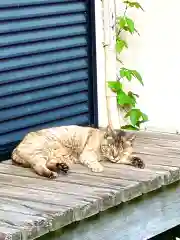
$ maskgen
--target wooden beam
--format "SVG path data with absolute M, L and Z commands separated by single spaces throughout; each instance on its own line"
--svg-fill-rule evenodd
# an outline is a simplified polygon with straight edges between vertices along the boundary
M 116 240 L 138 240 L 142 239 L 145 240 L 157 235 L 175 226 L 179 225 L 180 221 L 180 183 L 171 186 L 165 187 L 159 191 L 153 192 L 146 195 L 142 196 L 137 199 L 121 205 L 121 206 L 111 209 L 107 211 L 82 222 L 77 225 L 70 226 L 66 228 L 62 231 L 53 233 L 42 239 L 44 240 L 48 239 L 49 240 L 55 239 L 68 240 L 82 240 L 86 239 L 91 240 L 98 239 L 107 240 L 111 239 Z

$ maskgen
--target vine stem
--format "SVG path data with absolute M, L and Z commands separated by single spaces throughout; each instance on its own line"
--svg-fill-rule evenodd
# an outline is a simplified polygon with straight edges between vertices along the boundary
M 123 19 L 126 15 L 126 13 L 128 9 L 128 5 L 126 5 L 123 16 Z M 123 29 L 120 29 L 117 34 L 118 37 L 119 35 Z
M 119 82 L 122 78 L 117 75 L 117 78 Z
M 121 77 L 121 72 L 116 78 L 116 82 L 118 81 L 121 85 L 120 84 L 121 88 L 117 91 L 117 103 L 122 111 L 122 113 L 124 120 L 129 117 L 129 124 L 125 125 L 126 129 L 132 128 L 136 130 L 140 130 L 140 125 L 143 121 L 140 121 L 140 118 L 144 119 L 144 123 L 145 122 L 149 120 L 145 120 L 145 114 L 140 111 L 141 115 L 141 116 L 137 118 L 137 114 L 135 110 L 139 110 L 138 109 L 132 109 L 136 107 L 137 101 L 136 103 L 136 98 L 139 97 L 137 94 L 133 94 L 129 95 L 130 91 L 127 94 L 124 90 L 124 82 L 122 81 L 125 77 Z M 123 13 L 116 22 L 116 45 L 119 37 L 121 42 L 121 37 L 121 35 L 120 37 L 121 32 L 126 31 L 132 32 L 126 28 L 133 23 L 135 23 L 130 18 L 128 22 L 128 20 L 127 11 L 130 6 L 131 5 L 125 4 L 124 11 Z M 136 71 L 132 70 L 120 67 L 120 69 L 122 69 L 126 72 L 127 70 L 128 75 L 125 76 L 125 73 L 124 75 L 127 80 L 131 81 L 132 76 L 136 78 L 141 82 L 142 80 L 140 75 L 138 76 L 139 73 L 136 70 L 137 75 L 132 73 L 132 71 Z M 122 90 L 122 92 L 126 98 L 124 99 L 127 104 L 122 104 L 120 103 L 124 101 L 119 101 L 119 103 L 118 103 L 118 91 L 119 91 L 120 94 Z M 116 53 L 116 57 L 119 62 L 124 65 L 120 59 L 118 54 L 122 51 L 117 51 Z M 133 97 L 135 102 L 129 102 L 125 99 L 129 96 L 132 100 L 133 99 Z M 136 121 L 135 125 L 131 120 L 131 115 L 135 118 Z M 137 30 L 133 27 L 133 33 L 134 31 L 139 34 Z M 130 4 L 132 2 L 127 1 L 126 2 Z M 113 84 L 111 88 L 113 91 Z M 120 95 L 119 95 L 119 97 L 124 97 Z M 121 44 L 122 43 L 120 42 L 117 44 Z M 131 78 L 127 76 L 129 76 L 130 74 Z M 128 114 L 126 118 L 126 116 L 127 112 Z M 134 110 L 134 112 L 132 111 L 130 110 Z M 138 1 L 137 4 L 139 4 Z
M 126 5 L 124 13 L 124 17 L 125 17 L 128 7 L 128 5 Z
M 128 9 L 128 5 L 126 5 L 123 16 L 123 19 L 126 15 L 126 13 Z M 119 32 L 118 30 L 117 36 L 119 36 L 123 29 L 119 29 Z M 127 113 L 128 113 L 128 110 L 124 107 L 122 107 L 123 110 Z M 121 81 L 122 77 L 120 77 L 117 75 L 118 82 L 119 81 Z

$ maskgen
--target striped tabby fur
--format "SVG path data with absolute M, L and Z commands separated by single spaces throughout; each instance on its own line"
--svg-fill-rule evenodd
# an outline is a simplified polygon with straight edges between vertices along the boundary
M 105 130 L 88 127 L 83 127 L 75 125 L 56 127 L 28 133 L 12 153 L 12 158 L 13 162 L 24 167 L 30 167 L 39 175 L 52 178 L 58 176 L 57 172 L 60 170 L 64 172 L 67 172 L 72 163 L 80 163 L 86 166 L 94 172 L 103 172 L 103 167 L 100 162 L 101 160 L 105 159 L 114 163 L 133 165 L 137 167 L 143 168 L 144 164 L 142 160 L 136 157 L 132 154 L 133 150 L 133 143 L 135 139 L 135 135 L 119 131 L 115 132 L 108 126 Z

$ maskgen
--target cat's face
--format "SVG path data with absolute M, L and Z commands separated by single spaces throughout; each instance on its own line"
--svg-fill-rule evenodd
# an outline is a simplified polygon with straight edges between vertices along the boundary
M 128 154 L 128 155 L 132 154 L 133 150 L 133 144 L 135 139 L 135 135 L 134 134 L 130 134 L 120 130 L 116 132 L 114 131 L 108 126 L 104 137 L 104 141 L 102 145 L 101 146 L 101 150 L 103 157 L 111 161 L 112 162 L 117 162 L 122 158 L 124 154 Z

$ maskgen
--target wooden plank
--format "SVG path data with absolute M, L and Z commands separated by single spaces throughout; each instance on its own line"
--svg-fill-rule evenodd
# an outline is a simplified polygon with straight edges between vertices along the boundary
M 31 189 L 43 191 L 54 193 L 57 193 L 57 188 L 59 194 L 64 194 L 68 193 L 68 197 L 76 198 L 76 196 L 79 200 L 79 196 L 83 197 L 85 199 L 97 199 L 98 203 L 99 211 L 102 211 L 115 205 L 115 201 L 117 201 L 117 199 L 114 198 L 118 198 L 118 204 L 122 201 L 122 196 L 124 189 L 125 188 L 121 187 L 120 186 L 118 190 L 112 189 L 111 190 L 104 188 L 99 187 L 83 186 L 76 184 L 65 183 L 61 183 L 56 181 L 52 181 L 37 179 L 35 182 L 34 179 L 15 176 L 11 176 L 11 178 L 10 179 L 8 175 L 0 174 L 0 180 L 1 184 L 13 186 L 18 187 L 28 187 L 28 189 Z M 60 205 L 61 201 L 59 201 Z
M 176 167 L 166 166 L 155 164 L 154 166 L 154 163 L 149 161 L 150 162 L 146 161 L 146 157 L 145 160 L 146 166 L 144 171 L 148 172 L 152 172 L 152 171 L 159 175 L 161 175 L 164 177 L 164 181 L 163 184 L 166 185 L 167 185 L 179 180 L 180 178 L 180 168 Z M 134 167 L 132 166 L 123 165 L 119 164 L 112 164 L 108 162 L 105 162 L 104 165 L 109 168 L 113 169 L 117 169 L 117 170 L 121 168 L 121 169 L 125 171 L 129 171 L 130 168 L 136 172 L 138 171 L 138 169 L 134 169 Z M 136 173 L 137 175 L 139 174 L 137 173 Z
M 23 239 L 32 238 L 42 235 L 49 231 L 53 231 L 62 227 L 74 221 L 78 221 L 88 217 L 124 202 L 131 200 L 143 194 L 172 183 L 180 179 L 180 163 L 179 159 L 180 153 L 180 137 L 168 136 L 165 133 L 162 137 L 157 134 L 143 135 L 141 138 L 137 136 L 136 146 L 135 150 L 139 152 L 138 155 L 146 162 L 146 169 L 138 169 L 131 166 L 104 162 L 105 171 L 101 173 L 93 173 L 89 170 L 81 165 L 74 165 L 68 175 L 60 174 L 58 178 L 52 180 L 41 177 L 34 173 L 31 169 L 27 169 L 12 165 L 11 160 L 0 164 L 0 227 L 3 228 L 0 232 L 4 238 L 8 233 L 8 229 L 12 229 L 9 236 L 16 236 L 20 239 L 18 234 L 23 233 Z M 36 218 L 40 220 L 36 223 Z M 124 223 L 120 224 L 125 227 Z M 42 225 L 38 225 L 42 222 Z
M 4 223 L 6 222 L 8 225 L 8 227 L 14 226 L 24 232 L 24 239 L 28 239 L 26 238 L 29 233 L 33 232 L 34 236 L 35 237 L 36 237 L 43 234 L 42 230 L 39 227 L 39 225 L 37 221 L 36 222 L 37 216 L 41 218 L 46 219 L 47 232 L 56 230 L 66 225 L 71 223 L 73 220 L 73 213 L 72 209 L 68 209 L 65 211 L 64 207 L 59 206 L 54 204 L 46 204 L 38 202 L 33 202 L 29 200 L 14 199 L 6 198 L 1 198 L 0 202 L 1 206 L 0 208 L 0 212 L 5 213 L 3 214 L 5 215 L 1 214 L 0 219 Z M 30 221 L 31 220 L 32 225 L 34 221 L 34 224 L 33 229 L 28 229 L 28 233 L 27 231 L 27 227 L 26 226 L 28 221 Z M 11 222 L 4 217 L 4 215 L 9 216 L 6 214 L 10 212 L 14 214 L 14 216 L 10 215 L 11 219 Z M 21 217 L 21 222 L 17 221 L 22 214 L 27 220 L 22 219 Z M 33 217 L 33 219 L 30 218 Z
M 175 157 L 177 153 L 179 156 L 180 154 L 180 145 L 178 141 L 178 145 L 173 143 L 165 142 L 167 143 L 159 142 L 158 144 L 156 143 L 152 143 L 146 142 L 148 143 L 141 142 L 143 143 L 136 142 L 135 147 L 134 146 L 135 151 L 138 151 L 138 149 L 142 150 L 146 148 L 155 148 L 155 150 L 157 149 L 161 149 L 165 151 L 165 152 L 169 152 L 170 151 L 171 153 L 175 153 Z
M 13 227 L 18 229 L 21 230 L 22 235 L 22 239 L 32 239 L 38 236 L 44 235 L 45 234 L 49 232 L 49 224 L 47 219 L 42 217 L 29 215 L 30 214 L 27 215 L 23 213 L 14 212 L 10 209 L 5 211 L 4 210 L 0 210 L 0 219 L 1 223 L 5 223 L 9 228 L 13 226 Z
M 52 231 L 56 230 L 64 226 L 69 224 L 74 221 L 73 217 L 73 212 L 71 208 L 54 204 L 52 202 L 51 204 L 34 201 L 29 200 L 25 199 L 20 199 L 4 197 L 0 197 L 0 210 L 5 210 L 5 211 L 9 210 L 13 212 L 20 213 L 27 215 L 37 216 L 45 218 L 49 221 L 49 230 Z
M 150 174 L 152 178 L 152 175 L 156 176 L 154 177 L 156 180 L 157 174 L 157 173 L 147 169 L 144 170 L 132 168 L 129 166 L 125 167 L 122 165 L 119 166 L 122 167 L 118 169 L 118 173 L 115 168 L 114 171 L 110 173 L 108 169 L 106 174 L 106 169 L 104 173 L 100 174 L 92 174 L 98 176 L 99 175 L 104 177 L 108 175 L 108 177 L 116 178 L 120 178 L 137 181 L 146 181 L 149 174 Z M 161 174 L 161 180 L 166 181 L 161 183 L 160 180 L 158 181 L 162 184 L 160 186 L 163 184 L 167 184 L 167 181 L 170 182 L 166 175 L 167 175 L 165 171 L 164 172 L 160 171 L 158 176 L 159 178 Z M 87 169 L 83 168 L 82 167 L 78 165 L 78 173 L 91 174 L 91 173 L 88 172 Z M 155 186 L 154 186 L 152 190 L 153 190 L 159 187 Z M 144 192 L 150 191 L 152 189 L 148 189 Z M 76 171 L 72 170 L 73 173 L 73 171 L 76 173 L 77 173 Z M 124 171 L 125 168 L 126 171 Z M 123 169 L 122 168 L 123 166 Z
M 0 222 L 0 240 L 8 240 L 12 239 L 14 240 L 18 240 L 22 239 L 21 236 L 21 231 L 17 229 L 13 228 L 13 226 L 7 227 L 6 224 Z
M 115 203 L 118 204 L 122 201 L 126 201 L 138 196 L 142 194 L 142 189 L 141 184 L 142 183 L 129 180 L 115 178 L 107 176 L 97 176 L 92 173 L 90 174 L 81 174 L 80 172 L 76 173 L 70 172 L 70 174 L 66 176 L 62 175 L 61 175 L 55 180 L 46 180 L 46 179 L 36 175 L 36 174 L 30 171 L 30 169 L 25 169 L 20 167 L 14 166 L 9 166 L 1 164 L 0 165 L 0 172 L 3 174 L 11 174 L 11 179 L 13 175 L 17 176 L 21 176 L 30 177 L 37 180 L 37 179 L 41 179 L 44 181 L 51 181 L 49 182 L 55 181 L 60 182 L 60 185 L 64 185 L 62 184 L 65 183 L 67 188 L 67 184 L 77 184 L 81 186 L 97 187 L 98 186 L 104 189 L 104 188 L 108 189 L 109 193 L 112 190 L 117 190 L 118 192 L 115 197 Z M 84 168 L 82 166 L 78 166 L 82 168 Z M 87 171 L 86 167 L 85 169 L 85 171 Z
M 166 142 L 160 141 L 155 142 L 151 141 L 136 141 L 134 146 L 136 147 L 134 148 L 140 148 L 149 147 L 153 148 L 154 146 L 155 150 L 157 148 L 164 149 L 166 151 L 171 150 L 176 153 L 179 153 L 180 151 L 180 143 L 179 141 L 175 142 L 165 141 Z
M 156 171 L 156 173 L 161 173 L 161 172 L 165 173 L 164 184 L 167 185 L 171 184 L 179 180 L 180 180 L 180 168 L 177 167 L 165 166 L 160 165 L 156 164 L 157 165 L 152 164 L 146 164 L 146 169 L 150 169 L 151 170 Z
M 1 197 L 3 193 L 4 198 L 6 196 L 14 197 L 22 199 L 24 199 L 24 195 L 29 198 L 34 201 L 37 200 L 43 202 L 41 201 L 42 197 L 39 198 L 37 199 L 37 194 L 41 194 L 41 197 L 42 195 L 41 191 L 39 191 L 39 190 L 34 193 L 31 189 L 26 190 L 28 189 L 23 190 L 23 197 L 22 194 L 18 194 L 22 192 L 22 188 L 15 187 L 11 186 L 8 186 L 7 190 L 5 187 L 2 192 L 2 187 L 1 186 L 0 193 Z M 54 202 L 54 200 L 55 197 L 50 193 L 48 193 L 48 197 L 49 197 L 48 199 L 46 195 L 45 197 L 43 192 L 43 198 L 47 204 L 48 200 L 49 202 L 49 198 L 52 199 L 53 199 L 53 202 L 52 200 L 50 201 L 57 205 L 57 202 Z M 15 169 L 13 171 L 16 172 L 17 174 L 17 171 L 14 171 L 18 169 L 19 171 L 19 167 L 12 166 L 8 166 L 13 168 Z M 61 196 L 57 196 L 57 194 L 56 193 L 56 197 L 58 197 L 58 199 L 61 199 L 61 204 L 62 202 L 62 193 Z M 24 170 L 28 171 L 28 169 L 24 169 L 20 168 L 22 172 Z M 16 190 L 14 194 L 13 195 L 14 188 L 16 188 Z M 118 178 L 118 176 L 116 176 L 115 180 L 119 179 Z M 34 180 L 36 180 L 37 181 L 39 179 L 34 178 Z M 32 198 L 34 195 L 35 193 L 35 197 L 32 199 Z M 66 203 L 65 203 L 67 206 L 67 201 L 65 199 Z M 1 174 L 5 176 L 7 175 L 5 174 Z M 44 181 L 51 182 L 47 180 L 46 180 Z M 85 168 L 83 169 L 87 171 Z M 12 178 L 12 182 L 14 182 L 13 180 Z M 79 204 L 79 200 L 78 198 L 78 202 Z M 26 183 L 25 186 L 27 186 Z M 12 168 L 11 170 L 12 172 Z M 64 175 L 63 177 L 65 177 Z
M 65 194 L 57 192 L 57 189 L 59 182 L 37 179 L 31 179 L 37 181 L 37 185 L 40 186 L 38 181 L 44 182 L 44 185 L 48 183 L 53 185 L 53 189 L 48 186 L 43 191 L 41 190 L 29 189 L 29 187 L 35 187 L 35 185 L 32 181 L 32 186 L 31 184 L 30 178 L 25 178 L 19 177 L 13 176 L 8 176 L 5 174 L 1 174 L 1 178 L 0 199 L 1 199 L 0 204 L 0 212 L 6 222 L 13 218 L 16 218 L 23 213 L 27 218 L 28 220 L 35 216 L 41 216 L 47 220 L 48 224 L 48 228 L 50 231 L 55 230 L 61 226 L 61 224 L 58 224 L 58 220 L 51 217 L 50 220 L 46 214 L 40 214 L 37 210 L 32 209 L 32 202 L 40 204 L 51 204 L 58 205 L 63 212 L 68 208 L 72 209 L 73 213 L 73 219 L 70 221 L 76 221 L 89 216 L 90 216 L 96 213 L 90 209 L 89 210 L 89 205 L 92 205 L 92 201 L 94 201 L 95 197 L 82 198 L 83 192 L 81 197 L 73 197 L 73 201 L 71 194 Z M 26 240 L 29 233 L 26 229 L 26 224 L 24 227 L 23 221 L 21 222 L 14 223 L 14 219 L 13 219 L 13 223 L 23 231 L 24 240 L 25 238 Z M 32 231 L 37 236 L 42 234 L 42 230 L 38 231 L 37 229 L 31 228 L 30 232 Z M 26 202 L 26 207 L 19 206 L 19 202 Z M 81 216 L 76 214 L 78 214 L 73 209 L 77 210 L 77 207 L 80 212 Z M 23 187 L 11 186 L 17 184 L 23 185 Z M 27 203 L 27 199 L 30 200 L 31 207 L 29 210 L 29 202 Z M 12 200 L 17 201 L 16 204 L 12 203 Z M 2 181 L 6 182 L 6 184 L 3 184 Z M 5 201 L 1 200 L 5 198 Z M 59 211 L 55 213 L 59 214 Z M 63 220 L 61 217 L 61 223 Z M 11 201 L 8 200 L 10 197 Z M 6 177 L 11 177 L 9 179 Z M 17 179 L 15 181 L 14 177 Z M 8 212 L 11 211 L 11 214 Z M 61 209 L 65 207 L 65 209 Z
M 115 169 L 109 169 L 105 168 L 105 171 L 102 173 L 92 173 L 91 171 L 84 167 L 80 165 L 74 165 L 73 168 L 68 176 L 60 176 L 61 180 L 63 177 L 67 179 L 66 180 L 73 177 L 74 179 L 74 176 L 72 176 L 72 172 L 78 175 L 80 174 L 83 175 L 82 179 L 84 179 L 84 175 L 92 175 L 95 177 L 100 175 L 103 179 L 109 177 L 107 178 L 117 179 L 129 180 L 137 182 L 142 185 L 142 191 L 143 193 L 151 191 L 156 189 L 160 187 L 164 184 L 164 176 L 152 171 L 147 171 L 143 169 L 130 168 L 130 166 L 128 166 L 128 171 L 124 171 L 123 169 L 118 169 L 118 171 Z M 29 169 L 20 168 L 15 166 L 10 166 L 2 164 L 1 166 L 0 164 L 0 172 L 4 174 L 6 170 L 10 174 L 15 174 L 22 175 L 28 174 L 26 175 L 32 174 Z M 39 177 L 34 174 L 37 178 Z
M 163 174 L 158 174 L 154 171 L 152 171 L 144 169 L 138 169 L 130 166 L 126 166 L 126 171 L 124 171 L 123 167 L 125 166 L 121 164 L 118 164 L 120 168 L 111 168 L 105 167 L 104 171 L 100 173 L 93 173 L 94 176 L 100 176 L 103 178 L 108 176 L 108 177 L 112 178 L 117 179 L 121 178 L 122 179 L 134 181 L 138 182 L 142 184 L 142 192 L 144 193 L 152 191 L 161 187 L 164 183 L 164 178 Z M 82 166 L 76 165 L 70 171 L 78 174 L 79 173 L 86 175 L 90 175 L 92 174 L 90 170 L 88 170 Z M 110 163 L 111 167 L 114 164 Z
M 180 184 L 174 184 L 160 191 L 150 193 L 144 196 L 125 204 L 119 208 L 111 209 L 100 214 L 100 216 L 94 217 L 84 221 L 74 227 L 70 226 L 65 229 L 60 233 L 56 232 L 47 236 L 42 239 L 44 240 L 50 240 L 54 239 L 69 240 L 82 240 L 86 239 L 90 240 L 99 239 L 107 240 L 111 239 L 116 240 L 133 240 L 148 239 L 173 227 L 178 225 L 180 221 Z
M 145 138 L 136 138 L 135 145 L 139 146 L 137 145 L 141 144 L 139 145 L 153 144 L 160 147 L 179 147 L 180 145 L 180 139 L 178 140 L 157 139 L 155 138 L 156 139 L 150 138 L 151 139 Z
M 180 166 L 180 162 L 178 158 L 169 157 L 160 155 L 156 155 L 140 153 L 137 153 L 137 156 L 141 157 L 145 162 L 145 163 L 152 164 L 156 165 L 157 164 L 164 166 L 168 166 L 175 167 L 179 168 Z
M 178 134 L 158 132 L 144 131 L 138 131 L 140 132 L 135 132 L 135 133 L 137 136 L 138 137 L 142 139 L 144 138 L 151 139 L 159 139 L 159 140 L 163 139 L 172 140 L 176 140 L 180 141 L 180 135 Z
M 180 151 L 173 149 L 166 149 L 153 146 L 149 146 L 147 145 L 145 146 L 136 146 L 134 152 L 135 153 L 139 153 L 148 154 L 154 156 L 164 156 L 174 158 L 178 158 L 179 160 L 180 156 Z
M 179 169 L 174 167 L 168 170 L 171 170 L 171 174 L 167 171 L 168 169 L 169 168 L 165 166 L 160 169 L 156 167 L 156 170 L 154 166 L 153 168 L 149 168 L 146 166 L 145 170 L 137 169 L 133 167 L 119 164 L 115 164 L 109 163 L 107 162 L 103 163 L 106 167 L 108 169 L 113 169 L 115 170 L 115 174 L 112 176 L 116 178 L 117 174 L 116 168 L 117 169 L 123 169 L 127 172 L 131 169 L 132 171 L 136 171 L 136 172 L 140 171 L 140 172 L 144 171 L 152 173 L 152 170 L 154 170 L 157 174 L 158 170 L 164 170 L 164 184 L 168 184 L 173 182 L 177 180 L 179 180 Z M 143 158 L 143 159 L 146 163 L 150 163 L 154 164 L 154 162 L 161 164 L 162 160 L 162 158 L 161 157 L 159 161 L 155 160 L 159 158 L 157 157 L 155 158 L 151 156 L 143 155 L 138 154 L 139 156 Z M 85 168 L 79 165 L 78 165 L 74 167 L 78 172 L 79 174 L 79 170 L 83 172 L 81 173 L 88 173 L 89 175 L 89 171 Z M 6 162 L 8 163 L 6 164 L 11 164 L 11 160 Z M 115 185 L 117 182 L 117 180 L 115 180 L 114 183 Z M 179 160 L 177 163 L 178 163 L 180 167 L 180 163 Z M 106 179 L 105 175 L 104 177 L 103 175 L 103 179 Z M 77 172 L 72 170 L 72 172 L 76 173 Z M 163 174 L 162 171 L 160 171 L 160 174 Z M 173 165 L 176 166 L 176 164 Z M 137 175 L 137 173 L 134 174 Z M 94 174 L 91 175 L 95 176 L 94 175 Z M 129 183 L 128 181 L 127 184 Z M 84 177 L 83 175 L 82 177 Z M 107 187 L 109 187 L 108 185 Z M 168 159 L 169 161 L 169 158 Z M 152 161 L 153 160 L 155 161 Z M 86 175 L 87 177 L 87 174 Z M 109 174 L 108 175 L 109 177 Z M 121 182 L 120 183 L 121 185 Z M 97 184 L 96 185 L 97 187 Z
M 1 184 L 0 193 L 0 197 L 6 197 L 19 199 L 24 200 L 28 199 L 32 201 L 43 203 L 53 204 L 60 205 L 61 207 L 65 206 L 65 210 L 68 206 L 71 209 L 73 209 L 73 213 L 74 221 L 78 221 L 85 218 L 98 213 L 99 211 L 99 206 L 101 202 L 101 200 L 97 198 L 93 197 L 74 196 L 71 195 L 67 193 L 61 193 L 55 192 L 57 193 L 48 192 L 40 190 L 30 189 L 25 188 L 21 187 L 17 187 L 3 184 Z
M 116 186 L 117 185 L 123 186 L 123 187 L 128 185 L 134 183 L 135 181 L 110 178 L 109 176 L 104 176 L 103 181 L 102 180 L 102 176 L 98 176 L 93 173 L 89 171 L 84 167 L 80 165 L 74 165 L 73 168 L 79 168 L 80 170 L 84 169 L 83 173 L 87 172 L 92 174 L 85 175 L 78 172 L 72 172 L 70 169 L 70 173 L 68 175 L 64 175 L 60 174 L 60 176 L 56 179 L 52 180 L 39 176 L 30 169 L 12 165 L 8 166 L 10 162 L 7 161 L 7 165 L 5 164 L 1 164 L 0 162 L 0 173 L 3 174 L 18 176 L 29 177 L 35 179 L 41 179 L 44 181 L 57 181 L 71 183 L 76 183 L 82 185 L 96 186 L 99 185 L 102 187 L 107 188 L 105 187 L 109 188 L 111 187 L 109 183 Z
M 43 191 L 12 186 L 1 184 L 0 193 L 0 198 L 14 198 L 18 200 L 26 201 L 27 199 L 34 202 L 41 203 L 45 203 L 57 205 L 61 208 L 64 212 L 67 208 L 72 210 L 73 214 L 71 221 L 78 221 L 85 218 L 95 214 L 99 212 L 98 199 L 91 197 L 82 198 L 84 196 L 76 197 L 67 194 L 63 194 L 47 192 Z M 34 212 L 33 213 L 29 211 L 28 215 L 24 213 L 20 213 L 19 207 L 12 207 L 15 208 L 15 212 L 8 206 L 4 204 L 3 206 L 3 210 L 0 210 L 0 220 L 10 224 L 14 224 L 17 228 L 19 227 L 23 233 L 24 239 L 29 239 L 29 235 L 30 233 L 34 234 L 33 237 L 30 237 L 31 239 L 39 236 L 45 234 L 43 230 L 47 232 L 50 231 L 55 230 L 55 227 L 59 227 L 56 217 L 56 222 L 54 221 L 52 222 L 52 219 L 47 217 L 39 217 L 41 221 L 38 221 L 38 215 L 33 216 Z M 46 225 L 49 226 L 45 229 L 41 227 L 43 220 L 46 220 Z M 32 225 L 30 229 L 25 226 L 31 224 Z M 67 225 L 66 218 L 60 221 L 64 221 Z M 25 218 L 20 218 L 22 214 Z M 56 223 L 52 226 L 53 222 Z M 57 211 L 56 214 L 60 214 Z

